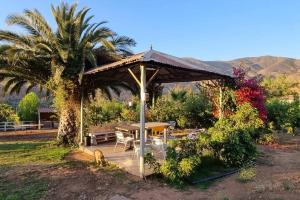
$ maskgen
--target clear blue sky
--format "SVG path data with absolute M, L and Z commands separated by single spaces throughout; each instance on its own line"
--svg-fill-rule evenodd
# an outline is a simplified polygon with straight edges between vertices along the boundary
M 137 41 L 137 45 L 133 50 L 137 52 L 148 50 L 152 44 L 154 49 L 181 57 L 193 57 L 204 60 L 227 60 L 239 57 L 269 55 L 294 57 L 300 59 L 300 1 L 296 0 L 247 0 L 162 0 L 80 0 L 78 1 L 80 7 L 86 6 L 92 8 L 91 14 L 95 15 L 94 21 L 108 20 L 108 26 L 121 35 L 126 35 L 132 37 Z M 1 5 L 0 10 L 0 28 L 7 29 L 5 23 L 5 19 L 8 14 L 21 12 L 24 8 L 37 8 L 42 12 L 50 24 L 54 25 L 50 10 L 50 4 L 58 4 L 60 0 L 0 0 Z

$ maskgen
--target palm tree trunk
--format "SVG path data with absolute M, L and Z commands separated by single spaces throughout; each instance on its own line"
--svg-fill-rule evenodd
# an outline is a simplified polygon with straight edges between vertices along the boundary
M 77 98 L 71 97 L 66 99 L 60 113 L 60 119 L 57 138 L 60 145 L 70 146 L 71 145 L 77 145 L 79 140 L 78 139 L 78 134 L 79 128 L 78 123 L 80 106 L 80 102 L 79 98 Z

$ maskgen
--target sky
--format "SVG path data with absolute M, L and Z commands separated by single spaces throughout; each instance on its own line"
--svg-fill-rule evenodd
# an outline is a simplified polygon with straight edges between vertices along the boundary
M 151 45 L 156 50 L 180 57 L 192 57 L 203 60 L 229 60 L 242 57 L 270 55 L 296 58 L 300 58 L 300 0 L 254 0 L 77 0 L 79 7 L 87 7 L 91 8 L 90 14 L 94 16 L 93 22 L 108 21 L 107 26 L 119 34 L 128 36 L 136 40 L 137 44 L 133 49 L 134 53 L 149 50 Z M 62 0 L 0 0 L 0 29 L 7 29 L 21 31 L 13 27 L 8 27 L 4 21 L 9 14 L 20 13 L 25 9 L 31 9 L 36 8 L 43 14 L 52 27 L 56 27 L 50 11 L 50 4 L 58 5 Z M 71 3 L 75 1 L 66 1 Z

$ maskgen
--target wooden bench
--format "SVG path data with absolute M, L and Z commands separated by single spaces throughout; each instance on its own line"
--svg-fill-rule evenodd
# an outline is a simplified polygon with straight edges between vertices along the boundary
M 90 133 L 89 136 L 91 136 L 91 143 L 92 145 L 96 145 L 104 142 L 112 142 L 116 141 L 116 136 L 114 131 L 109 131 L 111 132 L 102 132 L 94 133 Z

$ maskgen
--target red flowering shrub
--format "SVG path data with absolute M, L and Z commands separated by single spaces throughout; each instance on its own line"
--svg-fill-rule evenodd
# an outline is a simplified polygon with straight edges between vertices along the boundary
M 260 118 L 265 122 L 266 122 L 267 118 L 267 113 L 265 105 L 265 92 L 263 88 L 258 84 L 258 82 L 257 78 L 247 78 L 244 70 L 240 68 L 234 68 L 235 82 L 237 86 L 237 90 L 235 91 L 236 99 L 237 104 L 241 105 L 242 104 L 249 102 L 252 106 L 258 110 Z

